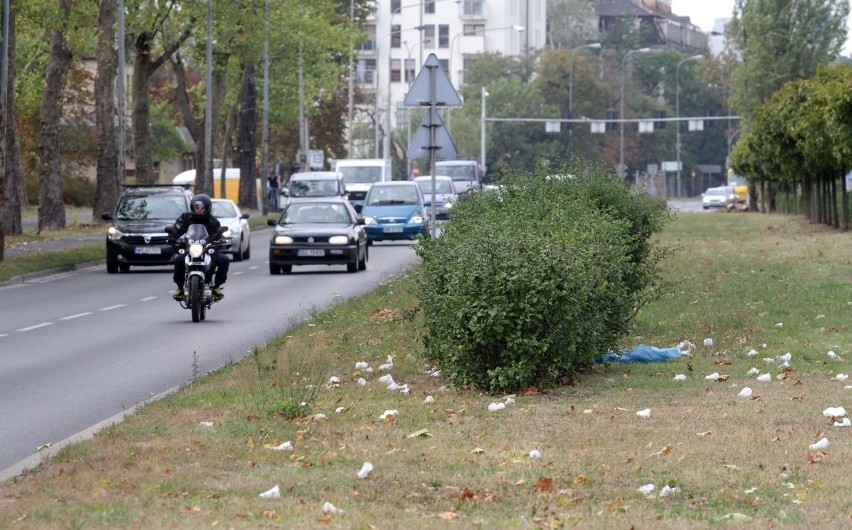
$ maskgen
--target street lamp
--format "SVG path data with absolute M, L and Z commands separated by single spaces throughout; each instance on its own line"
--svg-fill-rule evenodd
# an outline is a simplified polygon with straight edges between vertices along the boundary
M 484 86 L 481 86 L 481 136 L 480 163 L 484 169 L 486 167 L 486 99 L 489 95 Z
M 680 121 L 680 110 L 679 97 L 680 93 L 679 76 L 679 71 L 682 64 L 688 61 L 702 59 L 703 55 L 693 55 L 678 62 L 676 69 L 676 152 L 677 174 L 676 191 L 679 198 L 681 195 L 681 144 Z
M 620 143 L 619 174 L 623 179 L 625 175 L 624 156 L 624 78 L 625 64 L 628 57 L 633 53 L 648 53 L 652 51 L 651 48 L 644 47 L 639 49 L 627 51 L 622 60 L 621 65 L 620 110 L 619 118 L 620 130 Z
M 596 42 L 578 46 L 571 51 L 571 63 L 569 81 L 569 114 L 572 120 L 573 118 L 573 82 L 574 62 L 575 54 L 580 50 L 584 48 L 597 49 L 601 49 L 601 43 Z M 571 128 L 569 128 L 569 135 L 573 132 Z

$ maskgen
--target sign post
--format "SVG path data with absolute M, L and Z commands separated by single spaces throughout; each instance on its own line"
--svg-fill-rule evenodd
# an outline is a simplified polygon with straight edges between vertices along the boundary
M 436 238 L 436 214 L 435 210 L 436 194 L 436 161 L 439 156 L 445 159 L 457 158 L 457 152 L 449 132 L 445 129 L 436 107 L 449 107 L 461 105 L 461 100 L 434 53 L 429 55 L 417 75 L 404 99 L 404 106 L 409 107 L 429 107 L 428 111 L 416 132 L 406 153 L 407 158 L 424 158 L 427 154 L 430 159 L 431 175 L 431 199 L 429 216 L 431 236 Z

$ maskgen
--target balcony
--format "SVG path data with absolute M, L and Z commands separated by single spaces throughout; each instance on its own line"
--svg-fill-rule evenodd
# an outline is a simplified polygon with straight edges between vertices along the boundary
M 355 80 L 358 84 L 361 90 L 372 91 L 376 89 L 377 79 L 377 70 L 356 70 L 355 75 Z
M 459 18 L 465 21 L 478 20 L 486 20 L 486 5 L 485 0 L 461 0 L 459 7 Z

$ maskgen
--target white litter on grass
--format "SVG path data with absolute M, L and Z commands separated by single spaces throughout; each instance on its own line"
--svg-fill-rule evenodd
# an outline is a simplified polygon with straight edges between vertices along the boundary
M 843 373 L 840 373 L 835 376 L 835 379 L 840 381 L 844 381 L 848 379 L 848 375 Z
M 717 372 L 715 372 L 705 376 L 705 380 L 712 380 L 714 381 L 719 379 L 720 378 L 720 374 Z
M 385 363 L 379 366 L 379 371 L 385 371 L 389 370 L 393 368 L 393 361 L 392 356 L 388 355 Z
M 833 351 L 829 350 L 827 353 L 827 356 L 832 359 L 837 359 L 838 357 L 838 355 Z
M 262 498 L 279 498 L 281 497 L 279 484 L 275 486 L 259 495 Z
M 765 373 L 760 375 L 755 379 L 758 381 L 763 382 L 767 382 L 771 381 L 772 377 L 770 373 Z
M 847 427 L 852 426 L 852 422 L 849 418 L 845 417 L 840 421 L 836 421 L 832 424 L 836 427 Z
M 695 344 L 688 340 L 682 340 L 676 347 L 681 351 L 681 355 L 687 355 L 696 348 Z
M 278 451 L 293 451 L 293 446 L 291 441 L 286 441 L 277 446 L 276 446 L 271 449 Z
M 777 328 L 781 328 L 783 327 L 783 323 L 781 322 L 779 322 L 775 324 L 776 329 Z
M 779 370 L 780 369 L 789 368 L 790 366 L 789 362 L 785 360 L 782 364 L 778 365 Z
M 362 467 L 357 474 L 358 479 L 363 479 L 367 478 L 370 473 L 371 473 L 373 469 L 373 465 L 369 462 L 365 462 Z
M 318 413 L 313 416 L 314 421 L 323 421 L 327 419 L 326 415 L 322 413 Z
M 779 356 L 778 359 L 779 359 L 786 362 L 786 361 L 790 361 L 792 357 L 790 352 L 788 352 L 783 355 Z
M 204 421 L 200 422 L 200 425 L 206 427 L 211 427 L 215 424 L 213 422 L 209 421 Z
M 714 342 L 712 338 L 705 338 L 703 341 L 703 345 L 708 347 L 712 347 L 714 344 Z
M 738 396 L 741 397 L 747 398 L 752 396 L 752 389 L 748 387 L 744 387 L 739 393 Z
M 665 497 L 671 495 L 678 495 L 681 491 L 679 487 L 671 487 L 666 485 L 660 490 L 659 497 Z
M 488 408 L 489 412 L 494 412 L 505 409 L 506 406 L 505 403 L 500 402 L 498 403 L 492 403 L 488 405 Z
M 359 386 L 365 386 L 367 383 L 367 381 L 363 378 L 362 377 L 358 379 L 357 382 Z
M 529 458 L 532 459 L 536 459 L 541 458 L 542 454 L 539 450 L 534 449 L 529 452 Z
M 687 378 L 685 374 L 678 374 L 673 377 L 673 380 L 678 381 L 683 381 L 687 380 Z
M 516 401 L 514 397 L 512 396 L 507 396 L 505 400 L 505 404 L 510 405 L 510 404 L 514 404 Z
M 336 387 L 340 385 L 340 377 L 338 376 L 331 376 L 329 380 L 329 385 Z
M 394 381 L 391 375 L 392 374 L 386 374 L 380 377 L 379 377 L 378 381 L 389 385 L 393 383 Z
M 361 370 L 365 369 L 369 367 L 368 363 L 364 361 L 359 361 L 355 363 L 355 368 L 359 370 Z
M 651 493 L 655 488 L 655 484 L 644 484 L 646 485 L 641 486 L 636 490 L 644 495 L 647 495 Z
M 752 494 L 756 492 L 757 490 L 757 488 L 755 486 L 744 491 L 745 494 Z
M 769 364 L 770 363 L 774 363 L 775 361 L 775 359 L 773 358 L 764 358 L 763 360 L 764 362 Z
M 435 401 L 434 397 L 430 395 L 425 398 L 424 401 L 425 404 L 433 404 Z
M 647 419 L 651 417 L 651 412 L 650 408 L 647 408 L 636 412 L 636 415 L 640 417 L 640 418 Z
M 343 412 L 346 411 L 346 407 L 340 406 L 335 409 L 335 412 L 338 413 L 338 414 Z
M 385 420 L 390 417 L 395 418 L 399 415 L 399 411 L 395 409 L 391 409 L 389 410 L 385 410 L 383 414 L 381 415 L 380 415 L 379 419 L 384 421 Z
M 752 349 L 747 352 L 747 356 L 754 356 L 758 355 L 758 352 L 754 349 Z
M 759 369 L 755 367 L 752 367 L 747 373 L 747 375 L 752 376 L 750 375 L 755 375 L 759 374 Z
M 343 510 L 339 509 L 329 502 L 324 502 L 322 509 L 323 513 L 334 515 L 341 514 L 343 513 Z
M 823 411 L 823 415 L 827 417 L 833 417 L 837 418 L 846 416 L 846 412 L 844 407 L 839 406 L 837 407 L 831 407 L 827 408 Z
M 808 446 L 811 451 L 817 451 L 825 449 L 829 447 L 829 443 L 828 439 L 824 437 L 817 442 Z

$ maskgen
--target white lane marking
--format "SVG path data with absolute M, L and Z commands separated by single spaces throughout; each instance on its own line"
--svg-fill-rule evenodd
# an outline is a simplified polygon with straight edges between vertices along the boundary
M 63 317 L 62 317 L 58 320 L 70 320 L 81 317 L 90 315 L 93 313 L 91 312 L 82 312 L 84 313 L 80 313 Z
M 259 268 L 259 266 L 252 266 L 251 265 L 250 270 L 254 270 Z
M 144 302 L 156 299 L 158 297 L 154 296 L 150 296 L 142 299 L 140 301 Z
M 232 274 L 236 275 L 240 275 L 244 273 L 241 271 L 236 271 Z
M 7 334 L 0 334 L 0 338 L 1 338 L 9 335 Z
M 24 332 L 29 331 L 43 327 L 45 327 L 53 324 L 53 322 L 45 322 L 39 324 L 23 328 L 17 329 L 16 331 L 20 332 Z
M 119 305 L 115 305 L 102 308 L 98 309 L 98 311 L 107 311 L 119 308 L 126 306 L 126 304 L 117 304 Z

